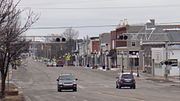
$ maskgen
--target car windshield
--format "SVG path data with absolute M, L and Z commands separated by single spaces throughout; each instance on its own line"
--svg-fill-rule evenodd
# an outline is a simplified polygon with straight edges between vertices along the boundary
M 62 80 L 74 80 L 74 77 L 71 75 L 62 75 L 64 76 L 60 76 L 59 79 Z
M 121 78 L 128 79 L 132 79 L 133 77 L 133 75 L 129 74 L 123 74 Z

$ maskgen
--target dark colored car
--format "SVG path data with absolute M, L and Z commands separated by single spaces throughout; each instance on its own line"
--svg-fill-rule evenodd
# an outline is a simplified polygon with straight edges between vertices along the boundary
M 77 78 L 76 80 L 72 74 L 62 74 L 58 77 L 57 82 L 57 88 L 60 93 L 62 90 L 63 89 L 72 89 L 73 91 L 77 91 L 77 82 L 76 84 Z
M 117 76 L 116 87 L 117 88 L 121 89 L 121 87 L 130 87 L 132 89 L 136 89 L 136 84 L 133 74 L 129 73 L 125 73 L 121 74 L 118 78 Z

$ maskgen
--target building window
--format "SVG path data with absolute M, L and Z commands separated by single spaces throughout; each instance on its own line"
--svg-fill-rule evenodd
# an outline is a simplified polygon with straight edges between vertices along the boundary
M 135 46 L 135 42 L 132 42 L 132 46 Z
M 118 50 L 117 53 L 117 55 L 120 55 L 120 50 Z
M 123 55 L 128 55 L 128 52 L 126 51 L 124 51 Z

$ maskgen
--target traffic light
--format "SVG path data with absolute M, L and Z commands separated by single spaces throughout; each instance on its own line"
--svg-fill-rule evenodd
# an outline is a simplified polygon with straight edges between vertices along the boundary
M 65 42 L 67 40 L 64 38 L 62 38 L 62 42 Z
M 168 60 L 160 62 L 161 65 L 164 65 L 162 64 L 167 65 L 172 65 L 174 63 L 171 61 Z
M 56 42 L 60 42 L 60 38 L 56 38 Z
M 123 40 L 127 40 L 128 38 L 128 36 L 124 35 L 120 35 L 118 39 Z
M 165 61 L 164 64 L 167 65 L 171 65 L 173 63 L 170 61 Z
M 66 38 L 56 38 L 55 41 L 58 42 L 65 42 L 66 40 Z

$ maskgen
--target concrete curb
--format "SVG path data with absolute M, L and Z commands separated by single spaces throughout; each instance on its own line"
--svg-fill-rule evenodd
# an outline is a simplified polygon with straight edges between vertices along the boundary
M 165 80 L 164 78 L 158 77 L 148 77 L 146 78 L 145 79 L 145 80 L 149 80 L 154 81 L 161 82 L 174 83 L 180 83 L 180 81 L 176 80 L 169 78 L 171 79 Z

